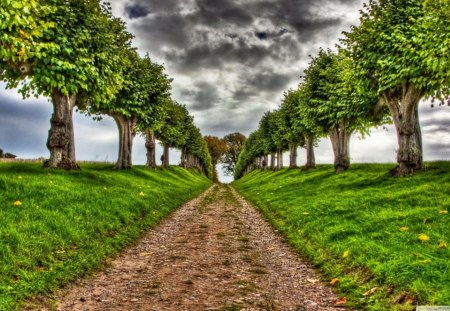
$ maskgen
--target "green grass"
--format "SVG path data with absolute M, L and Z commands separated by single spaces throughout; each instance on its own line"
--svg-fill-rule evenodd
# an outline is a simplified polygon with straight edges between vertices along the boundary
M 138 238 L 143 232 L 184 202 L 198 195 L 210 185 L 210 181 L 198 173 L 174 167 L 166 171 L 156 171 L 138 167 L 130 171 L 115 171 L 109 165 L 83 165 L 81 171 L 73 172 L 41 169 L 40 164 L 12 164 L 0 163 L 0 310 L 13 310 L 18 309 L 22 301 L 31 297 L 52 291 L 62 285 L 101 267 L 107 257 L 112 256 Z
M 282 232 L 296 249 L 320 270 L 325 281 L 335 278 L 340 280 L 336 287 L 341 296 L 348 296 L 350 306 L 372 310 L 408 310 L 414 307 L 392 303 L 404 293 L 407 301 L 414 296 L 414 304 L 450 305 L 450 250 L 445 244 L 450 245 L 450 203 L 450 162 L 436 162 L 427 164 L 428 169 L 412 177 L 400 178 L 391 177 L 388 172 L 395 165 L 385 164 L 355 164 L 345 173 L 336 175 L 331 166 L 324 165 L 308 172 L 285 169 L 277 172 L 269 171 L 256 171 L 233 183 L 234 187 L 267 216 L 276 228 Z M 379 287 L 373 295 L 363 296 L 365 292 L 374 287 Z M 427 234 L 429 241 L 419 241 L 420 234 Z

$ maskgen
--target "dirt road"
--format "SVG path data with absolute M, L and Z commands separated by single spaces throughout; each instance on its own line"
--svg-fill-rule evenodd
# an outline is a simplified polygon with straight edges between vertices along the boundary
M 257 211 L 252 208 L 228 186 L 215 185 L 200 197 L 182 207 L 164 221 L 156 228 L 150 231 L 134 246 L 125 251 L 121 256 L 114 260 L 109 268 L 88 279 L 80 281 L 58 297 L 54 307 L 58 310 L 282 310 L 334 310 L 333 303 L 337 298 L 328 287 L 320 283 L 314 271 L 297 256 Z

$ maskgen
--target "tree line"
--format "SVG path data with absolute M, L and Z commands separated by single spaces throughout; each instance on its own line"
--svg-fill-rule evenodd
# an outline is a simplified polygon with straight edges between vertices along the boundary
M 446 0 L 370 0 L 360 12 L 360 26 L 352 26 L 351 32 L 344 32 L 336 51 L 320 49 L 318 55 L 312 57 L 297 89 L 287 91 L 278 110 L 266 112 L 260 121 L 258 129 L 250 135 L 236 165 L 235 178 L 239 178 L 256 168 L 282 168 L 282 152 L 290 150 L 290 167 L 296 167 L 298 146 L 306 149 L 307 159 L 303 169 L 315 168 L 314 148 L 320 138 L 327 137 L 331 140 L 334 154 L 334 166 L 337 173 L 347 170 L 350 165 L 349 143 L 351 135 L 358 133 L 364 136 L 369 134 L 371 127 L 394 123 L 398 141 L 397 161 L 398 165 L 392 173 L 399 176 L 405 176 L 423 169 L 423 150 L 418 108 L 422 99 L 429 99 L 442 105 L 446 103 L 450 106 L 450 1 Z
M 124 21 L 114 16 L 109 4 L 96 0 L 1 0 L 0 13 L 0 77 L 9 88 L 18 88 L 24 98 L 43 95 L 49 98 L 53 105 L 53 113 L 47 143 L 51 158 L 45 162 L 45 166 L 51 168 L 77 169 L 73 122 L 74 109 L 98 119 L 105 115 L 112 116 L 119 129 L 119 152 L 116 169 L 129 169 L 132 165 L 132 154 L 133 138 L 138 134 L 146 136 L 147 166 L 156 167 L 155 140 L 160 140 L 164 147 L 163 166 L 169 167 L 169 148 L 177 148 L 182 150 L 181 166 L 188 168 L 198 168 L 211 178 L 212 166 L 206 143 L 185 106 L 178 103 L 171 98 L 171 79 L 165 74 L 163 65 L 153 62 L 148 54 L 142 57 L 132 45 L 133 35 L 127 31 Z

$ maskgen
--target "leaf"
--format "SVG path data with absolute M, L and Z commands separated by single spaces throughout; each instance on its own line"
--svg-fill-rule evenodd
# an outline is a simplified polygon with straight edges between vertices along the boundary
M 335 278 L 331 280 L 330 283 L 330 284 L 334 286 L 335 285 L 340 281 L 338 278 Z
M 430 237 L 428 235 L 421 233 L 423 234 L 420 234 L 418 238 L 420 241 L 425 242 L 430 240 Z
M 345 305 L 347 302 L 347 297 L 344 297 L 334 302 L 335 305 Z
M 350 255 L 349 251 L 345 251 L 342 256 L 342 258 L 346 258 L 349 257 L 349 253 Z
M 19 200 L 17 200 L 13 203 L 15 207 L 16 206 L 21 206 L 22 204 L 23 203 Z
M 364 296 L 366 297 L 371 295 L 374 294 L 377 290 L 379 288 L 375 287 L 373 288 L 372 288 L 363 294 L 363 296 Z
M 306 280 L 310 283 L 314 284 L 318 282 L 318 280 L 317 279 L 313 279 L 309 278 Z
M 409 227 L 402 227 L 401 226 L 400 231 L 408 231 L 409 229 Z
M 441 215 L 445 214 L 448 214 L 448 210 L 441 210 L 440 209 L 439 214 L 443 214 Z
M 441 240 L 438 246 L 439 249 L 445 249 L 449 246 L 448 245 L 445 241 Z

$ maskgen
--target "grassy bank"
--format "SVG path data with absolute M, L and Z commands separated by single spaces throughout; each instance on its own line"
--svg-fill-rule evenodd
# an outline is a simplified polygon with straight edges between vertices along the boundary
M 413 310 L 413 304 L 450 305 L 450 214 L 450 162 L 428 163 L 428 170 L 406 178 L 394 178 L 387 173 L 394 165 L 353 165 L 348 172 L 336 176 L 331 166 L 322 166 L 306 173 L 298 170 L 266 171 L 256 171 L 235 182 L 234 187 L 264 213 L 302 255 L 319 268 L 327 282 L 335 278 L 340 280 L 334 285 L 342 297 L 347 296 L 349 305 L 372 310 Z
M 154 171 L 138 167 L 131 171 L 115 171 L 109 165 L 83 165 L 81 171 L 71 172 L 41 169 L 40 164 L 28 164 L 0 163 L 0 310 L 16 310 L 22 300 L 51 290 L 99 267 L 107 257 L 113 255 L 140 236 L 143 231 L 153 225 L 175 208 L 204 191 L 210 184 L 209 180 L 197 173 L 174 167 L 166 171 Z

